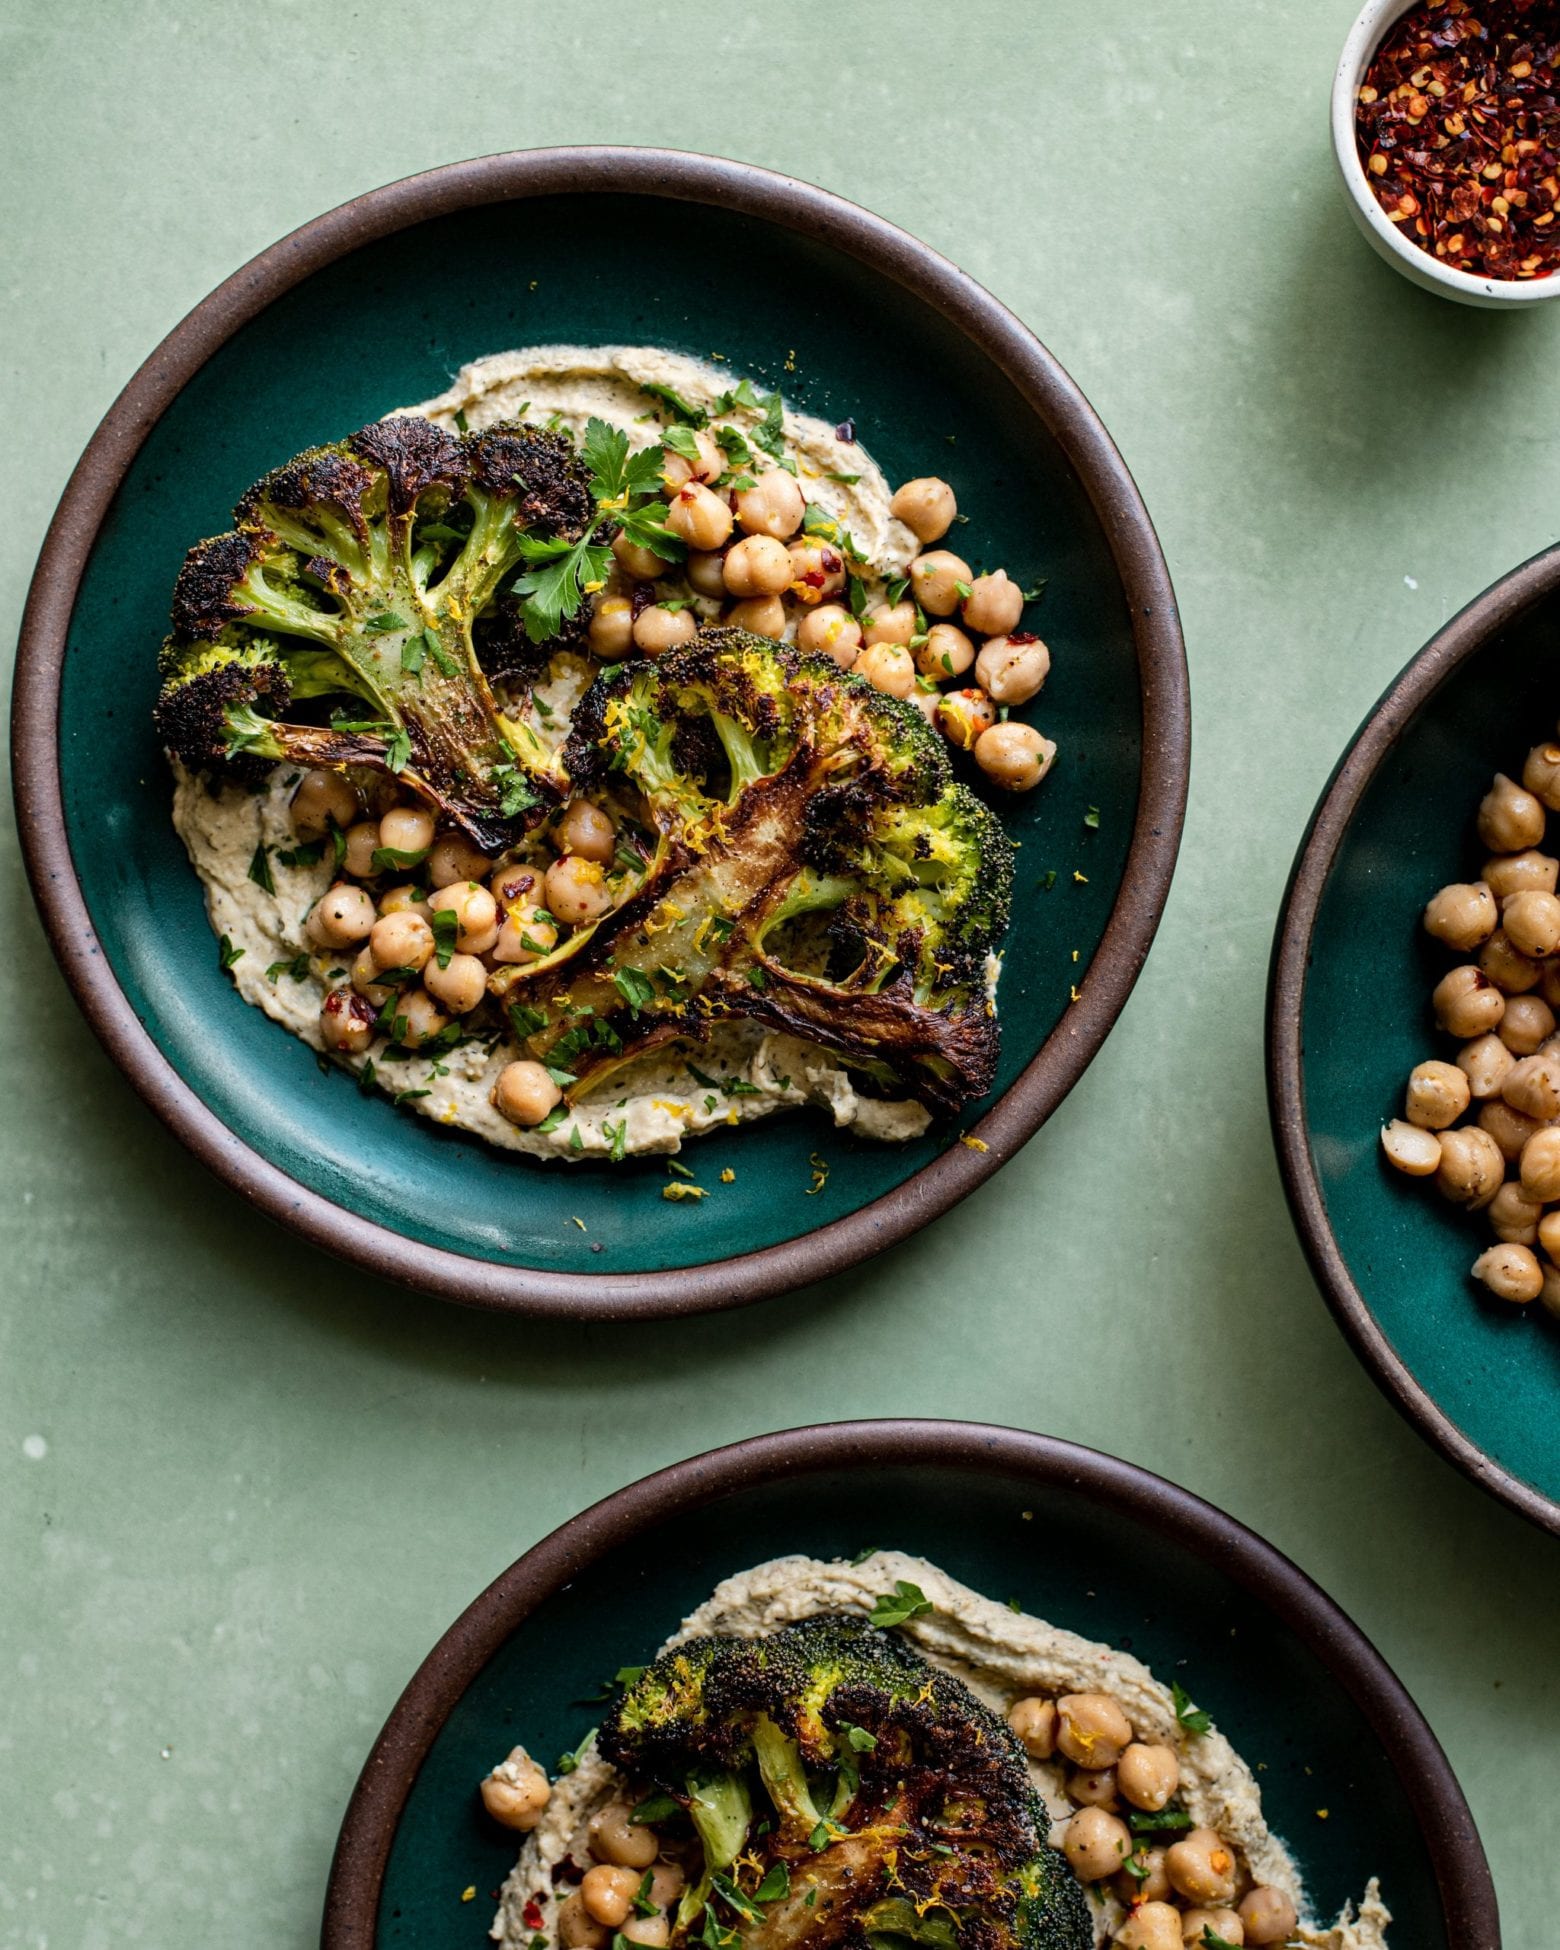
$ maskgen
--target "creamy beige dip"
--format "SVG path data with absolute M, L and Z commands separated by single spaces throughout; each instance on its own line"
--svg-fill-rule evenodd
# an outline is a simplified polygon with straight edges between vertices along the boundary
M 924 1559 L 881 1551 L 862 1564 L 790 1556 L 768 1561 L 726 1580 L 683 1623 L 660 1650 L 699 1635 L 757 1636 L 825 1611 L 869 1614 L 878 1598 L 901 1578 L 919 1586 L 934 1608 L 899 1628 L 925 1658 L 957 1676 L 999 1714 L 1024 1694 L 1104 1691 L 1117 1697 L 1141 1739 L 1174 1746 L 1182 1768 L 1179 1799 L 1198 1824 L 1213 1828 L 1235 1849 L 1254 1880 L 1286 1890 L 1303 1918 L 1308 1908 L 1298 1868 L 1286 1846 L 1267 1827 L 1255 1775 L 1217 1728 L 1192 1736 L 1177 1721 L 1171 1690 L 1131 1655 L 983 1597 Z M 621 1779 L 591 1745 L 574 1772 L 555 1783 L 549 1803 L 504 1887 L 491 1935 L 508 1950 L 525 1950 L 535 1932 L 524 1925 L 521 1910 L 535 1898 L 544 1912 L 542 1931 L 552 1942 L 558 1901 L 549 1871 L 568 1856 L 589 1862 L 586 1833 L 591 1815 L 616 1795 Z M 1301 1923 L 1294 1940 L 1315 1950 L 1385 1950 L 1389 1912 L 1372 1877 L 1357 1909 L 1350 1903 L 1331 1924 Z M 1052 1842 L 1058 1845 L 1073 1808 L 1063 1790 L 1063 1763 L 1030 1761 L 1031 1776 L 1053 1817 Z M 1096 1884 L 1101 1899 L 1092 1903 L 1096 1945 L 1106 1944 L 1126 1913 L 1112 1893 Z
M 498 1114 L 488 1097 L 498 1073 L 518 1051 L 506 1037 L 468 1042 L 438 1058 L 388 1058 L 384 1038 L 361 1055 L 332 1058 L 395 1095 L 414 1091 L 406 1107 L 507 1149 L 567 1160 L 627 1153 L 676 1153 L 686 1138 L 808 1104 L 827 1110 L 835 1125 L 878 1140 L 903 1141 L 922 1135 L 931 1119 L 915 1101 L 882 1101 L 857 1093 L 849 1069 L 828 1051 L 755 1026 L 731 1023 L 688 1052 L 663 1051 L 617 1073 L 550 1132 L 519 1129 Z M 302 932 L 309 908 L 334 880 L 331 863 L 289 866 L 279 857 L 296 847 L 287 809 L 297 768 L 282 764 L 258 792 L 176 769 L 173 820 L 203 886 L 211 927 L 242 953 L 230 971 L 241 996 L 315 1048 L 323 1050 L 318 1018 L 325 992 L 342 979 L 351 957 L 314 952 Z M 623 430 L 636 450 L 659 440 L 663 424 L 641 382 L 663 383 L 706 411 L 737 379 L 728 369 L 654 348 L 547 346 L 498 354 L 464 367 L 444 395 L 404 409 L 452 427 L 458 410 L 473 429 L 520 415 L 581 433 L 593 415 Z M 900 573 L 918 546 L 889 511 L 889 484 L 861 445 L 839 441 L 828 423 L 786 410 L 783 435 L 807 494 L 849 527 L 863 551 L 887 576 Z M 533 689 L 548 709 L 517 703 L 511 708 L 549 745 L 561 744 L 573 709 L 598 667 L 573 653 L 560 653 Z M 274 894 L 250 877 L 259 846 L 266 847 Z M 751 433 L 757 415 L 739 408 L 712 417 Z M 713 619 L 721 605 L 698 597 L 692 607 Z M 830 480 L 830 473 L 858 475 L 854 482 Z

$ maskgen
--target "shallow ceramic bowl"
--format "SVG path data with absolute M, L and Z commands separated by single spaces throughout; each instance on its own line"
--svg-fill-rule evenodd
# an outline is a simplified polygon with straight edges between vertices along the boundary
M 1294 869 L 1275 944 L 1269 996 L 1268 1045 L 1270 1105 L 1285 1187 L 1311 1266 L 1337 1319 L 1378 1384 L 1427 1439 L 1474 1480 L 1544 1527 L 1560 1534 L 1560 1328 L 1537 1307 L 1515 1308 L 1483 1298 L 1468 1269 L 1489 1238 L 1483 1225 L 1385 1164 L 1378 1138 L 1382 1122 L 1399 1114 L 1406 1077 L 1415 1063 L 1450 1050 L 1431 1022 L 1429 993 L 1451 959 L 1421 928 L 1423 904 L 1440 885 L 1476 877 L 1484 854 L 1473 829 L 1476 809 L 1494 771 L 1518 769 L 1530 745 L 1551 734 L 1560 700 L 1560 549 L 1551 549 L 1499 581 L 1445 626 L 1401 673 L 1363 725 L 1320 801 Z
M 823 191 L 738 164 L 654 151 L 573 150 L 491 157 L 392 185 L 315 221 L 266 253 L 202 303 L 132 381 L 85 453 L 49 533 L 24 622 L 15 710 L 19 816 L 32 879 L 59 962 L 94 1027 L 145 1099 L 216 1173 L 266 1212 L 364 1266 L 469 1304 L 591 1315 L 695 1311 L 755 1298 L 840 1269 L 901 1238 L 963 1197 L 1036 1131 L 1088 1064 L 1130 992 L 1165 901 L 1184 809 L 1189 735 L 1184 651 L 1164 560 L 1128 473 L 1087 402 L 1027 330 L 966 276 L 903 233 Z M 691 1150 L 707 1183 L 729 1164 L 737 1178 L 697 1205 L 664 1202 L 662 1160 L 597 1167 L 538 1166 L 372 1100 L 236 995 L 220 971 L 197 884 L 169 821 L 170 784 L 149 725 L 173 576 L 191 540 L 223 528 L 243 487 L 281 458 L 439 390 L 464 360 L 520 343 L 642 341 L 725 358 L 831 421 L 850 416 L 892 480 L 943 468 L 954 477 L 981 556 L 1051 583 L 1034 618 L 1057 652 L 1040 717 L 1064 755 L 1044 790 L 1003 809 L 1024 850 L 1003 991 L 1004 1053 L 996 1094 L 965 1119 L 980 1148 L 951 1142 L 947 1129 L 901 1149 L 840 1138 L 819 1115 L 782 1116 Z M 831 1166 L 826 1186 L 812 1197 L 814 1151 Z
M 973 1587 L 1135 1653 L 1164 1675 L 1175 1674 L 1260 1774 L 1267 1817 L 1294 1849 L 1318 1913 L 1330 1916 L 1376 1873 L 1396 1919 L 1392 1939 L 1420 1950 L 1496 1950 L 1501 1940 L 1489 1871 L 1464 1798 L 1432 1733 L 1380 1655 L 1327 1597 L 1271 1546 L 1206 1503 L 1133 1465 L 1039 1435 L 967 1424 L 918 1421 L 825 1426 L 760 1437 L 662 1471 L 584 1512 L 524 1555 L 459 1617 L 413 1678 L 369 1756 L 344 1821 L 328 1888 L 321 1950 L 399 1950 L 414 1944 L 480 1950 L 516 1841 L 484 1818 L 475 1783 L 518 1740 L 546 1758 L 574 1747 L 594 1721 L 603 1676 L 644 1659 L 721 1577 L 788 1551 L 835 1557 L 878 1546 L 924 1555 Z
M 1355 124 L 1357 93 L 1370 63 L 1392 26 L 1420 0 L 1369 0 L 1346 40 L 1333 81 L 1330 115 L 1333 152 L 1351 212 L 1359 229 L 1377 254 L 1416 285 L 1459 303 L 1480 308 L 1521 310 L 1560 297 L 1560 277 L 1522 281 L 1480 277 L 1445 264 L 1408 240 L 1383 212 L 1358 153 Z

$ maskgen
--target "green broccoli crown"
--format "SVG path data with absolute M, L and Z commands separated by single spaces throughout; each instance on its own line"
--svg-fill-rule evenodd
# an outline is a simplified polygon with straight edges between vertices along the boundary
M 811 1619 L 758 1638 L 691 1640 L 663 1655 L 631 1685 L 598 1736 L 599 1751 L 634 1781 L 654 1786 L 688 1812 L 707 1850 L 703 1873 L 678 1917 L 683 1940 L 708 1903 L 718 1944 L 838 1943 L 880 1950 L 900 1941 L 974 1950 L 1082 1950 L 1092 1939 L 1081 1891 L 1059 1856 L 1045 1844 L 1046 1812 L 1030 1784 L 1023 1750 L 1008 1728 L 961 1681 L 924 1661 L 906 1642 L 851 1615 Z
M 171 608 L 174 650 L 164 655 L 165 693 L 156 710 L 159 733 L 187 761 L 212 766 L 237 757 L 364 763 L 399 773 L 491 850 L 514 838 L 557 802 L 563 784 L 534 736 L 499 713 L 488 681 L 490 669 L 521 667 L 502 650 L 512 637 L 513 597 L 507 585 L 536 552 L 569 548 L 588 535 L 596 513 L 588 473 L 563 435 L 510 423 L 457 437 L 416 416 L 398 416 L 296 457 L 251 487 L 235 509 L 235 528 L 192 548 L 176 581 Z M 247 695 L 235 676 L 180 701 L 167 673 L 195 646 L 215 644 L 240 655 L 259 641 L 283 678 Z M 318 722 L 285 718 L 290 705 L 335 694 L 345 702 L 332 715 L 335 745 Z M 201 694 L 211 699 L 216 720 L 197 708 Z M 497 647 L 497 663 L 484 665 L 483 646 Z M 350 761 L 327 756 L 338 747 L 352 751 Z

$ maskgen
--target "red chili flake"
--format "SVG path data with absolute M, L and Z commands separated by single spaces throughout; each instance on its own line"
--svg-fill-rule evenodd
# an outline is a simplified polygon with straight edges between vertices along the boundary
M 1006 641 L 1011 645 L 1025 645 L 1034 643 L 1040 640 L 1036 633 L 1024 631 L 1015 631 L 1007 633 Z
M 1549 277 L 1560 263 L 1560 0 L 1444 0 L 1417 7 L 1400 19 L 1374 55 L 1358 94 L 1355 131 L 1361 160 L 1382 211 L 1411 241 L 1441 261 L 1478 276 L 1514 281 Z
M 544 1912 L 539 1900 L 534 1897 L 525 1903 L 522 1910 L 522 1921 L 527 1929 L 534 1932 L 542 1930 L 544 1922 Z
M 821 557 L 825 570 L 831 573 L 837 572 L 844 567 L 842 556 L 831 548 L 824 547 Z

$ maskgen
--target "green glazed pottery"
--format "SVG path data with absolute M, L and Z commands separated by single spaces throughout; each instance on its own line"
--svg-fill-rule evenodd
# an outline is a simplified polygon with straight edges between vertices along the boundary
M 1519 772 L 1529 746 L 1552 735 L 1560 702 L 1555 649 L 1560 627 L 1560 549 L 1551 549 L 1505 577 L 1453 619 L 1404 670 L 1367 720 L 1325 791 L 1297 860 L 1274 946 L 1268 1028 L 1270 1102 L 1281 1167 L 1300 1235 L 1325 1296 L 1374 1378 L 1417 1428 L 1470 1477 L 1544 1527 L 1560 1533 L 1560 1327 L 1536 1304 L 1525 1309 L 1492 1300 L 1468 1273 L 1489 1239 L 1488 1228 L 1384 1162 L 1380 1125 L 1400 1113 L 1406 1077 L 1416 1062 L 1452 1053 L 1431 1019 L 1430 991 L 1453 961 L 1421 928 L 1422 907 L 1440 885 L 1476 878 L 1485 853 L 1474 831 L 1475 810 L 1495 771 Z
M 470 1304 L 593 1315 L 692 1311 L 749 1299 L 837 1270 L 902 1237 L 964 1195 L 1038 1129 L 1096 1051 L 1137 976 L 1167 892 L 1185 801 L 1188 743 L 1185 659 L 1164 562 L 1130 478 L 1087 403 L 1034 338 L 971 280 L 902 233 L 821 191 L 741 165 L 651 151 L 578 150 L 488 158 L 390 186 L 304 227 L 213 293 L 132 382 L 81 462 L 50 533 L 23 628 L 16 721 L 20 822 L 34 884 L 60 961 L 94 1027 L 145 1098 L 217 1173 L 276 1218 L 371 1268 Z M 818 1114 L 785 1115 L 689 1148 L 713 1194 L 695 1204 L 664 1201 L 665 1161 L 542 1167 L 392 1109 L 237 998 L 220 967 L 197 883 L 169 821 L 170 781 L 149 724 L 172 580 L 191 542 L 225 527 L 237 494 L 278 460 L 442 389 L 463 361 L 520 344 L 650 342 L 725 362 L 827 420 L 850 419 L 892 480 L 939 470 L 952 477 L 982 555 L 1048 587 L 1031 616 L 1056 656 L 1039 717 L 1063 755 L 1043 790 L 1002 807 L 1023 852 L 1001 996 L 1005 1048 L 995 1094 L 950 1128 L 897 1148 L 841 1136 Z
M 1495 1900 L 1481 1846 L 1460 1790 L 1431 1732 L 1380 1656 L 1323 1593 L 1267 1544 L 1210 1506 L 1137 1467 L 1038 1435 L 958 1423 L 884 1422 L 804 1429 L 760 1438 L 689 1461 L 619 1492 L 545 1539 L 495 1582 L 447 1632 L 412 1681 L 368 1759 L 342 1827 L 327 1898 L 321 1950 L 480 1950 L 518 1840 L 483 1815 L 476 1782 L 519 1741 L 548 1764 L 577 1745 L 600 1715 L 603 1682 L 624 1665 L 639 1665 L 723 1576 L 788 1551 L 834 1557 L 886 1546 L 924 1555 L 975 1588 L 1132 1652 L 1201 1704 L 1259 1773 L 1267 1817 L 1296 1854 L 1318 1915 L 1329 1917 L 1379 1875 L 1397 1940 L 1418 1950 L 1499 1950 Z

